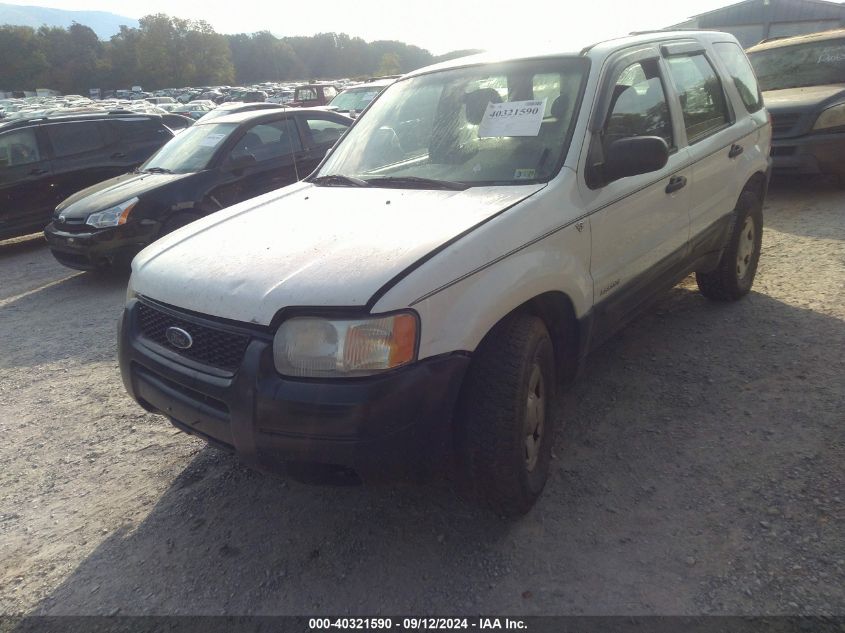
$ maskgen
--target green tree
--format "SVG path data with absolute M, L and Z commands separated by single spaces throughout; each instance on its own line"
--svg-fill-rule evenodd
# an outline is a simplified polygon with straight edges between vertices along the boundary
M 102 78 L 103 45 L 99 40 L 93 30 L 88 27 L 74 22 L 68 29 L 43 26 L 37 31 L 39 46 L 47 61 L 48 68 L 33 78 L 38 87 L 52 88 L 64 93 L 86 93 L 87 89 L 99 85 Z
M 304 66 L 291 46 L 286 42 L 275 37 L 267 30 L 250 35 L 242 34 L 227 36 L 234 66 L 236 80 L 241 83 L 251 83 L 263 81 L 275 81 L 304 76 L 306 72 Z
M 230 48 L 227 39 L 214 31 L 210 24 L 204 21 L 189 23 L 189 28 L 185 36 L 186 42 L 187 56 L 191 63 L 192 73 L 189 77 L 189 83 L 200 85 L 219 85 L 231 83 L 234 78 L 234 67 L 232 61 Z
M 400 59 L 398 54 L 394 52 L 390 52 L 382 55 L 377 72 L 378 75 L 393 75 L 401 73 L 402 69 Z
M 141 36 L 139 29 L 120 26 L 120 32 L 112 37 L 106 49 L 106 73 L 103 87 L 116 88 L 129 87 L 138 81 L 139 74 L 138 63 L 138 44 Z
M 188 57 L 185 35 L 188 29 L 188 21 L 178 18 L 173 18 L 164 14 L 157 14 L 142 17 L 139 21 L 139 36 L 136 47 L 138 75 L 135 81 L 140 83 L 146 89 L 153 89 L 169 86 L 182 86 L 189 85 L 189 81 L 193 74 L 192 60 Z
M 31 27 L 5 25 L 0 27 L 0 84 L 0 89 L 7 90 L 31 90 L 35 88 L 34 83 L 35 78 L 42 76 L 48 68 L 48 63 L 35 32 Z

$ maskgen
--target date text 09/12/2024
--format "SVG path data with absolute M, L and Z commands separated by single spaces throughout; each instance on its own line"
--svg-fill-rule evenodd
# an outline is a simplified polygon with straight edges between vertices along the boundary
M 437 630 L 525 630 L 527 627 L 525 621 L 518 619 L 490 617 L 476 618 L 438 618 L 408 617 L 400 618 L 379 617 L 375 618 L 310 618 L 308 624 L 309 630 L 328 630 L 337 629 L 360 630 L 388 630 L 392 629 L 410 631 Z

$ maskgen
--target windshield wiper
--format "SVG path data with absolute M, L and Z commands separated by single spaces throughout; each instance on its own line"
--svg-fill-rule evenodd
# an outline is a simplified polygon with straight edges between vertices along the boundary
M 332 174 L 323 176 L 316 177 L 310 180 L 313 184 L 332 186 L 342 185 L 361 187 L 365 187 L 369 186 L 367 182 L 361 179 L 349 176 L 338 174 Z
M 148 173 L 159 173 L 172 174 L 173 172 L 168 169 L 160 167 L 151 167 L 146 169 L 142 170 L 143 172 Z
M 471 186 L 466 183 L 412 176 L 403 176 L 401 177 L 386 177 L 370 178 L 365 181 L 372 185 L 378 185 L 380 184 L 388 186 L 416 188 L 452 190 L 466 190 Z

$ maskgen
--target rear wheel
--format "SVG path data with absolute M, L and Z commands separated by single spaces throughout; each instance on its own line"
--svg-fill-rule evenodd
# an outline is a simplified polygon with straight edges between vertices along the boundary
M 459 446 L 467 480 L 473 495 L 490 508 L 502 515 L 522 515 L 531 508 L 542 491 L 548 476 L 555 426 L 551 406 L 554 395 L 554 351 L 547 329 L 539 318 L 528 315 L 514 315 L 501 323 L 486 337 L 474 355 L 461 398 Z
M 734 213 L 733 224 L 729 238 L 718 265 L 714 271 L 696 273 L 696 281 L 701 293 L 709 299 L 721 301 L 732 301 L 740 299 L 750 291 L 755 277 L 761 251 L 763 226 L 762 203 L 755 193 L 747 191 L 741 195 Z

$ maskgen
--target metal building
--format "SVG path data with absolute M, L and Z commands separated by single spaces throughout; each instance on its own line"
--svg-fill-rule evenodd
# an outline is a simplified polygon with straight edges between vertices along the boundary
M 668 28 L 721 30 L 734 34 L 742 45 L 747 48 L 765 39 L 810 33 L 845 27 L 845 3 L 830 2 L 822 0 L 748 0 L 695 16 L 686 21 Z

